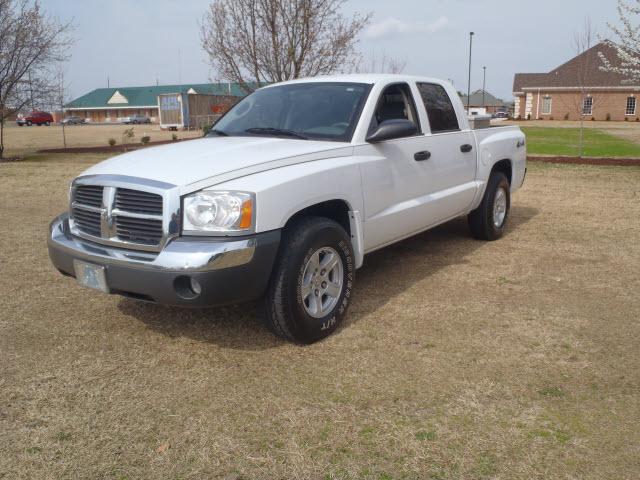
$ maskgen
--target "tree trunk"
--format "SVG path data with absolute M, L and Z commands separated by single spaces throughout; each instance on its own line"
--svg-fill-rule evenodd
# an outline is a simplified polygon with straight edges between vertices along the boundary
M 0 160 L 4 159 L 3 158 L 4 146 L 4 118 L 3 118 L 1 119 L 0 120 Z
M 582 158 L 584 153 L 584 118 L 582 114 L 580 117 L 580 122 L 579 143 L 579 158 Z

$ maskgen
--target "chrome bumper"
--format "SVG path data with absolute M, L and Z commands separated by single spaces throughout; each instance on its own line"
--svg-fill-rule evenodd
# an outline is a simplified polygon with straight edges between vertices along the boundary
M 55 267 L 66 275 L 75 276 L 73 261 L 77 259 L 106 267 L 108 284 L 112 292 L 165 304 L 205 306 L 233 303 L 258 297 L 266 287 L 279 243 L 280 232 L 276 231 L 239 238 L 181 237 L 172 240 L 159 252 L 137 251 L 111 247 L 84 240 L 71 234 L 67 214 L 62 214 L 51 223 L 48 241 L 50 258 Z M 175 283 L 176 279 L 186 276 L 197 279 L 203 286 L 201 295 L 182 297 Z M 233 292 L 236 285 L 238 293 Z

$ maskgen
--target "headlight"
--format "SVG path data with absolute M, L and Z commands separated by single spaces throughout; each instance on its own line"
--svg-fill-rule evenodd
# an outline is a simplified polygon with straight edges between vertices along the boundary
M 209 232 L 220 233 L 249 231 L 253 228 L 254 216 L 254 198 L 252 194 L 243 192 L 201 191 L 184 197 L 183 232 L 188 233 Z

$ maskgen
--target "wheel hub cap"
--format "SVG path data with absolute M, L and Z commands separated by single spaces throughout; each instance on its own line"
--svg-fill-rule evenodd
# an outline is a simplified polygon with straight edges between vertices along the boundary
M 342 259 L 336 250 L 330 247 L 322 247 L 313 253 L 305 266 L 302 278 L 301 291 L 302 302 L 306 312 L 314 318 L 322 318 L 331 312 L 338 302 L 342 292 L 344 267 Z
M 501 186 L 496 192 L 493 205 L 493 220 L 495 228 L 500 228 L 503 224 L 505 220 L 507 209 L 507 195 L 505 190 Z

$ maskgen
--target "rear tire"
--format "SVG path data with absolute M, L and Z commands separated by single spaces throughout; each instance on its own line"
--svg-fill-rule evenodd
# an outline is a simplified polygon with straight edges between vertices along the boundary
M 32 126 L 32 122 L 31 121 L 27 121 L 26 124 L 28 126 Z
M 468 215 L 468 221 L 471 233 L 474 238 L 481 240 L 493 241 L 502 237 L 508 219 L 510 208 L 510 186 L 507 177 L 501 172 L 496 171 L 491 174 L 485 192 L 483 199 L 479 207 Z
M 354 278 L 354 256 L 349 236 L 339 224 L 332 220 L 320 217 L 307 217 L 296 222 L 284 231 L 279 254 L 265 297 L 265 322 L 268 328 L 278 336 L 297 343 L 309 344 L 326 337 L 337 329 L 345 315 L 350 301 Z

